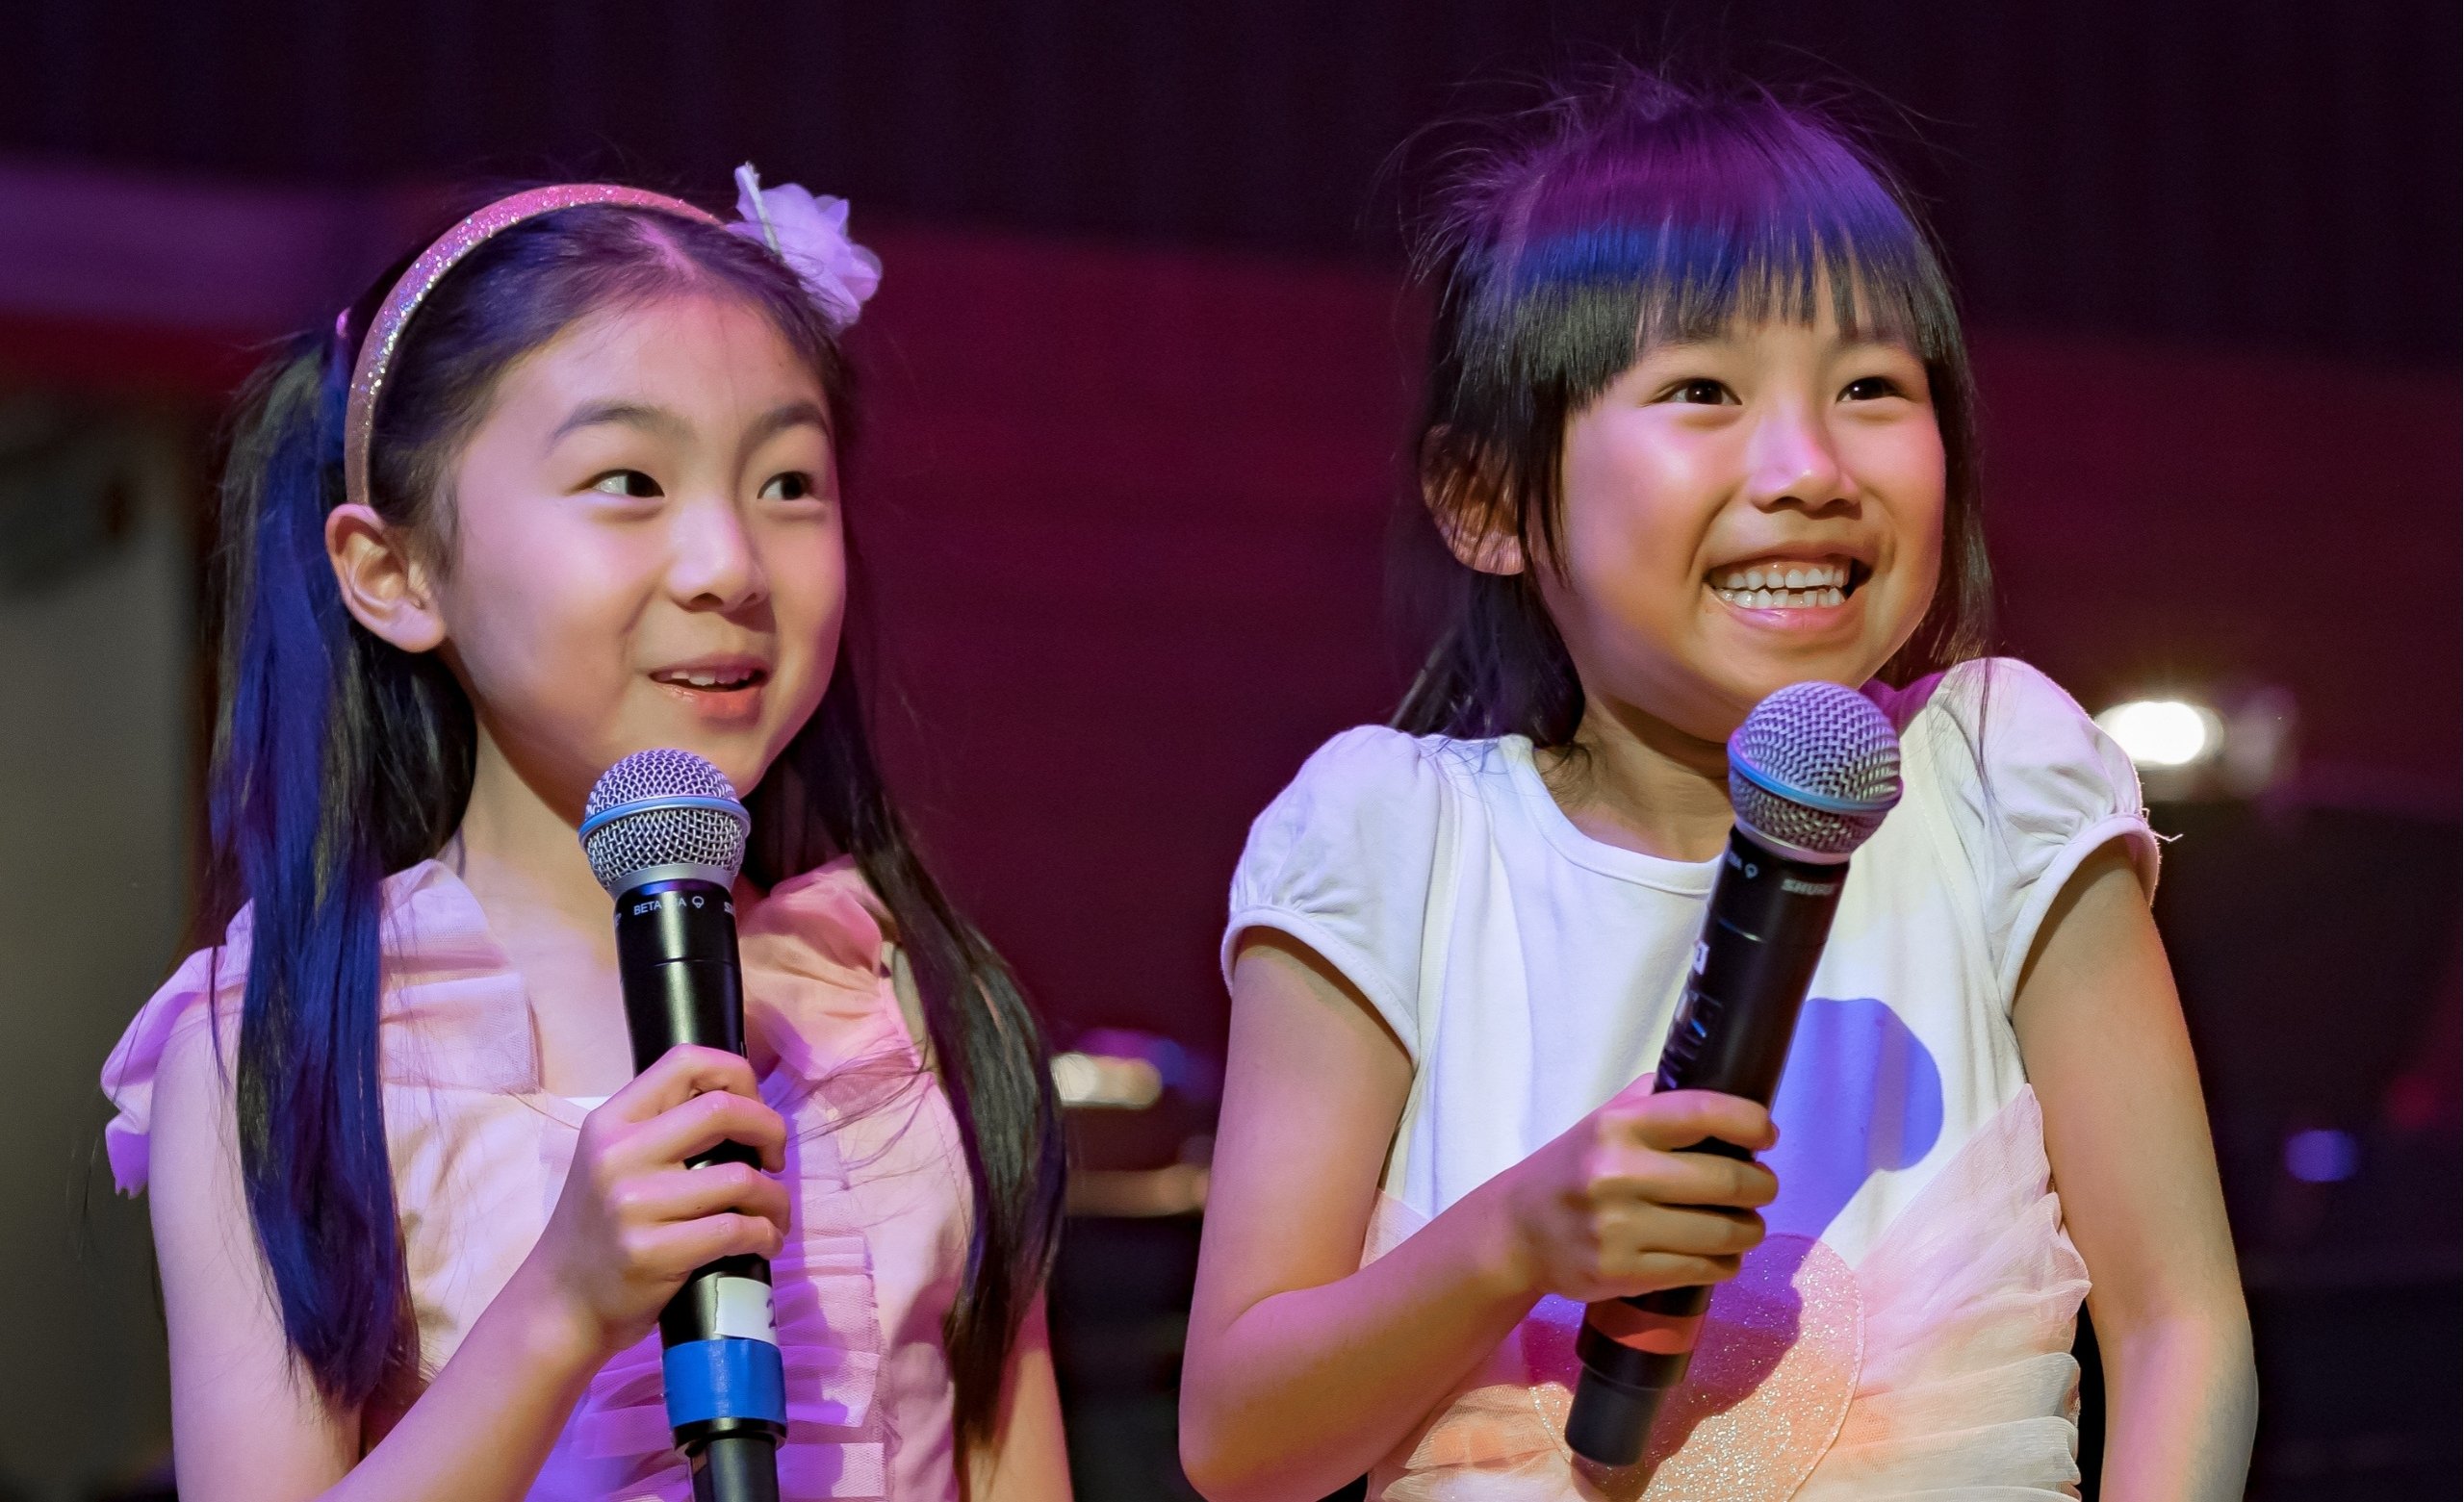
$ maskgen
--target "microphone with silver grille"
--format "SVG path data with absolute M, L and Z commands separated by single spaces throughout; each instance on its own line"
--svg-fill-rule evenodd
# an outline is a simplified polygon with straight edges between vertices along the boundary
M 1729 741 L 1730 789 L 1735 819 L 1679 1008 L 1659 1058 L 1656 1090 L 1706 1089 L 1769 1104 L 1776 1092 L 1798 1017 L 1844 886 L 1849 858 L 1878 827 L 1901 793 L 1899 739 L 1886 717 L 1862 695 L 1833 683 L 1803 682 L 1780 689 L 1758 703 Z M 1660 1404 L 1685 1374 L 1711 1290 L 1687 1286 L 1590 1305 L 1576 1346 L 1583 1367 L 1565 1427 L 1568 1446 L 1588 1461 L 1618 1467 L 1638 1462 Z M 1747 1151 L 1714 1139 L 1693 1149 L 1745 1159 Z
M 579 833 L 594 875 L 613 898 L 623 1000 L 637 1074 L 679 1044 L 744 1053 L 743 1000 L 732 888 L 742 862 L 751 819 L 726 776 L 705 758 L 679 750 L 649 750 L 618 760 L 594 786 Z M 783 1369 L 773 1323 L 770 1270 L 765 1259 L 728 1257 L 696 1270 L 660 1315 L 665 1407 L 677 1443 L 691 1463 L 696 1502 L 777 1502 L 776 1447 L 786 1433 Z M 690 1167 L 722 1160 L 758 1165 L 757 1150 L 730 1141 L 687 1161 Z

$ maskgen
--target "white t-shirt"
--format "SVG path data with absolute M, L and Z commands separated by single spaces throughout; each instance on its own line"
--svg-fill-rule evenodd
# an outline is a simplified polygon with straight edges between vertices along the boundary
M 1580 833 L 1545 788 L 1524 737 L 1467 742 L 1371 726 L 1346 731 L 1323 746 L 1255 823 L 1235 878 L 1222 956 L 1226 975 L 1245 930 L 1277 929 L 1309 946 L 1362 991 L 1411 1055 L 1414 1080 L 1381 1184 L 1422 1221 L 1532 1152 L 1656 1065 L 1716 869 L 1608 846 Z M 1903 692 L 1868 690 L 1902 727 L 1905 797 L 1854 861 L 1774 1107 L 1782 1140 L 1764 1158 L 1780 1177 L 1780 1199 L 1765 1215 L 1772 1233 L 1819 1237 L 1854 1267 L 1927 1184 L 2026 1086 L 2010 1013 L 2017 980 L 2045 913 L 2079 862 L 2109 841 L 2123 840 L 2151 892 L 2158 859 L 2130 761 L 2056 684 L 2023 662 L 1973 661 Z

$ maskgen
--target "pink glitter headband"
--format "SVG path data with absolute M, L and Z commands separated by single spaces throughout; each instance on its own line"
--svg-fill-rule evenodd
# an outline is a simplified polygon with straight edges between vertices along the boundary
M 368 504 L 370 454 L 374 410 L 407 322 L 440 280 L 466 256 L 496 234 L 531 217 L 573 206 L 602 204 L 658 211 L 715 225 L 717 217 L 680 199 L 634 188 L 598 184 L 567 184 L 532 189 L 493 202 L 465 217 L 422 253 L 386 295 L 361 343 L 346 401 L 344 440 L 345 495 L 350 503 Z M 338 333 L 346 333 L 347 312 L 336 320 Z

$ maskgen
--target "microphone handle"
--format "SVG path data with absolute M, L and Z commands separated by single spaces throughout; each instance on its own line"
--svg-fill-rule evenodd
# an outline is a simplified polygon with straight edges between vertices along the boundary
M 1775 1096 L 1810 978 L 1820 958 L 1847 873 L 1847 863 L 1816 863 L 1779 854 L 1738 827 L 1724 854 L 1681 1005 L 1659 1059 L 1656 1089 L 1709 1089 L 1768 1105 Z M 1570 1449 L 1602 1465 L 1622 1466 L 1639 1462 L 1657 1409 L 1685 1374 L 1712 1290 L 1695 1286 L 1590 1305 L 1576 1346 L 1583 1367 L 1565 1429 Z M 1689 1150 L 1750 1160 L 1749 1151 L 1713 1139 Z
M 776 1447 L 786 1435 L 783 1370 L 773 1324 L 770 1268 L 765 1259 L 742 1255 L 718 1260 L 694 1271 L 660 1315 L 666 1409 L 677 1442 L 690 1460 L 697 1502 L 777 1502 Z M 677 1045 L 696 1045 L 745 1054 L 741 976 L 732 894 L 716 882 L 682 877 L 650 881 L 620 893 L 615 906 L 620 976 L 635 1068 L 640 1073 Z M 686 1161 L 689 1168 L 722 1160 L 758 1165 L 756 1148 L 725 1141 Z

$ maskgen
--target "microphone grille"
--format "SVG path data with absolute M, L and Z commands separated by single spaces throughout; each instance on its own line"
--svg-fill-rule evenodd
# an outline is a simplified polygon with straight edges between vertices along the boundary
M 1778 689 L 1756 706 L 1729 741 L 1731 794 L 1737 823 L 1769 843 L 1816 860 L 1844 860 L 1867 840 L 1901 796 L 1901 756 L 1898 737 L 1887 717 L 1860 692 L 1828 682 L 1806 681 Z
M 749 818 L 728 777 L 706 759 L 680 749 L 652 749 L 629 754 L 612 765 L 596 783 L 587 801 L 581 837 L 595 877 L 611 895 L 619 894 L 638 873 L 656 867 L 680 865 L 706 868 L 732 880 L 743 862 Z

